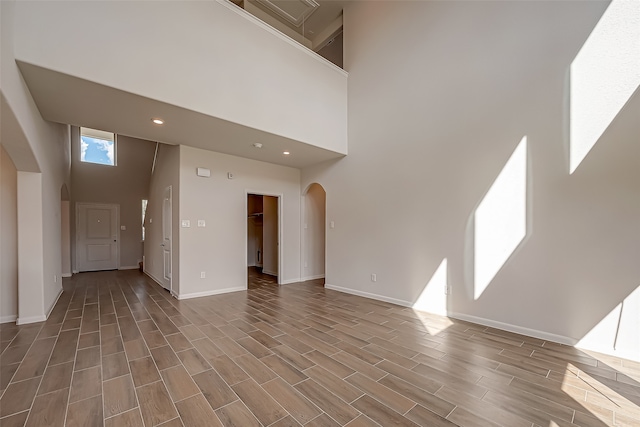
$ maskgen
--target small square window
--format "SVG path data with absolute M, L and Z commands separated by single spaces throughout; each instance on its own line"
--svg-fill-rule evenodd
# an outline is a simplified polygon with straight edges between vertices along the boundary
M 81 127 L 81 155 L 80 160 L 83 162 L 114 166 L 116 165 L 116 139 L 114 133 Z

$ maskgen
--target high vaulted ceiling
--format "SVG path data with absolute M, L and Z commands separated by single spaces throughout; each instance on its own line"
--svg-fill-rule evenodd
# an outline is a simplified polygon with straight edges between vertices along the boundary
M 16 36 L 16 62 L 42 117 L 49 121 L 104 130 L 127 136 L 170 144 L 180 144 L 296 168 L 303 168 L 346 155 L 346 73 L 309 51 L 279 34 L 227 1 L 220 0 L 206 3 L 193 2 L 184 7 L 172 2 L 163 3 L 153 16 L 148 14 L 148 2 L 89 2 L 71 6 L 65 2 L 21 3 L 22 12 L 16 26 L 22 30 Z M 179 14 L 183 22 L 194 20 L 191 32 L 165 30 L 151 34 L 176 19 Z M 118 32 L 107 37 L 89 30 L 97 21 L 104 27 L 121 22 Z M 165 119 L 163 126 L 153 125 L 151 118 Z M 158 49 L 146 50 L 151 38 Z M 91 21 L 82 18 L 93 14 L 102 16 Z M 124 15 L 129 17 L 128 22 L 120 21 Z M 78 38 L 76 32 L 84 33 L 84 37 Z M 111 61 L 103 61 L 109 53 Z

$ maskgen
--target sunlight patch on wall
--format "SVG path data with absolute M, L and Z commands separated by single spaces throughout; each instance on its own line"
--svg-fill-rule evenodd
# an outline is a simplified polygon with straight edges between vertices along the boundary
M 574 172 L 640 84 L 640 0 L 613 0 L 571 64 L 570 73 L 570 140 L 569 144 L 570 174 Z
M 412 307 L 416 310 L 447 316 L 447 296 L 445 292 L 448 288 L 447 258 L 444 258 Z M 433 327 L 425 325 L 429 333 L 433 335 L 440 332 L 440 330 L 435 331 Z
M 478 207 L 474 215 L 474 300 L 479 298 L 522 240 L 526 236 L 527 182 L 527 139 L 525 135 L 520 142 Z
M 597 351 L 637 361 L 640 361 L 640 287 L 638 287 L 587 333 L 578 343 L 576 347 Z

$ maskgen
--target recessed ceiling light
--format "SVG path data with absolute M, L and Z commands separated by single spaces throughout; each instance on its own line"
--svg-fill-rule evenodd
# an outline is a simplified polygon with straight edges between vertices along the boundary
M 152 121 L 155 124 L 160 125 L 164 124 L 164 120 L 157 118 L 153 118 Z
M 288 155 L 291 153 L 288 151 L 284 151 L 283 153 L 284 155 Z

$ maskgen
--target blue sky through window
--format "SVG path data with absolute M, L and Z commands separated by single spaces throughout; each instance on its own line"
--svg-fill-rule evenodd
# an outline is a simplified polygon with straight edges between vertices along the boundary
M 112 166 L 115 165 L 114 150 L 114 141 L 95 138 L 83 135 L 81 137 L 81 161 Z

